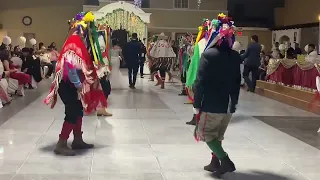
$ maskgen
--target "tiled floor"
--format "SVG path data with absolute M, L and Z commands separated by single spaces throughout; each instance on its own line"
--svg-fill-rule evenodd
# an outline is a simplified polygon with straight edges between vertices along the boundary
M 281 117 L 263 116 L 257 116 L 256 118 L 275 128 L 292 136 L 320 150 L 320 133 L 317 132 L 320 126 L 320 118 L 318 117 L 311 118 L 309 117 L 303 117 L 285 116 Z
M 0 126 L 0 180 L 140 180 L 200 180 L 213 179 L 209 173 L 203 171 L 203 167 L 210 161 L 210 150 L 202 143 L 197 143 L 193 137 L 193 128 L 184 124 L 192 115 L 191 105 L 184 105 L 186 98 L 178 96 L 179 87 L 167 84 L 167 89 L 161 90 L 146 79 L 139 79 L 137 90 L 122 90 L 113 91 L 110 97 L 110 107 L 115 116 L 111 118 L 98 118 L 93 116 L 85 117 L 84 126 L 84 135 L 86 141 L 95 143 L 96 148 L 92 150 L 79 152 L 77 157 L 56 157 L 52 152 L 63 121 L 63 107 L 60 102 L 55 109 L 51 110 L 42 104 L 45 93 Z M 226 175 L 224 179 L 237 180 L 318 180 L 320 176 L 320 167 L 317 163 L 320 159 L 320 154 L 319 150 L 287 134 L 264 123 L 252 116 L 282 116 L 301 117 L 305 120 L 314 115 L 253 94 L 242 92 L 238 111 L 234 116 L 226 135 L 223 145 L 237 166 L 237 172 Z

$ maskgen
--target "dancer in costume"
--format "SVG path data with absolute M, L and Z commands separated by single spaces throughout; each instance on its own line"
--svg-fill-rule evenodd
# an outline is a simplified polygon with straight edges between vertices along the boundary
M 96 110 L 99 107 L 106 107 L 107 103 L 102 90 L 93 61 L 97 64 L 100 62 L 98 62 L 96 50 L 100 51 L 100 49 L 95 49 L 93 39 L 92 28 L 94 28 L 94 15 L 90 12 L 87 13 L 81 13 L 77 14 L 72 23 L 70 28 L 69 35 L 63 47 L 59 58 L 57 62 L 56 71 L 56 75 L 51 87 L 50 92 L 46 99 L 43 101 L 53 109 L 57 101 L 57 93 L 60 97 L 65 106 L 65 115 L 64 122 L 58 142 L 54 151 L 57 154 L 68 156 L 72 156 L 76 154 L 74 150 L 77 149 L 84 149 L 93 148 L 93 144 L 88 144 L 83 141 L 82 134 L 82 126 L 83 110 L 89 113 Z M 72 130 L 74 135 L 74 139 L 71 146 L 71 150 L 67 145 L 67 141 Z M 90 55 L 88 50 L 91 50 L 92 56 Z
M 167 40 L 168 40 L 168 37 L 163 34 L 165 33 L 160 33 L 162 34 L 158 35 L 157 40 L 150 50 L 150 56 L 152 59 L 152 65 L 151 69 L 153 70 L 156 75 L 155 75 L 158 81 L 159 82 L 155 85 L 161 85 L 161 89 L 164 89 L 165 78 L 166 76 L 166 72 L 169 71 L 176 56 L 170 44 Z M 159 77 L 156 72 L 160 71 L 161 80 Z
M 182 89 L 180 94 L 178 95 L 183 96 L 187 96 L 186 87 L 185 85 L 186 81 L 188 68 L 190 63 L 193 52 L 193 48 L 192 41 L 193 43 L 193 38 L 192 34 L 188 33 L 181 39 L 182 43 L 182 46 L 179 51 L 180 70 L 180 76 L 182 84 Z
M 210 33 L 216 29 L 208 19 L 204 19 L 203 22 L 202 26 L 199 27 L 199 32 L 196 39 L 194 51 L 189 68 L 188 69 L 186 78 L 186 84 L 187 92 L 189 100 L 193 103 L 193 91 L 192 87 L 196 78 L 196 76 L 199 64 L 200 58 L 206 46 L 208 41 L 209 35 L 208 33 Z M 191 120 L 185 124 L 192 125 L 196 125 L 196 115 L 194 114 Z
M 216 31 L 212 31 L 209 36 L 207 45 L 201 57 L 199 65 L 196 79 L 194 83 L 194 112 L 199 116 L 194 133 L 196 140 L 205 141 L 213 153 L 210 165 L 206 166 L 205 169 L 213 172 L 215 176 L 219 177 L 228 172 L 232 172 L 236 170 L 234 163 L 230 159 L 222 147 L 221 143 L 233 113 L 236 111 L 236 106 L 238 103 L 240 88 L 241 77 L 240 72 L 240 66 L 241 58 L 238 52 L 231 49 L 235 40 L 233 23 L 230 18 L 223 14 L 219 14 L 218 19 L 212 22 L 213 26 L 216 26 Z
M 150 73 L 150 81 L 154 81 L 154 79 L 155 75 L 159 72 L 155 69 L 156 68 L 152 66 L 153 62 L 153 59 L 150 54 L 151 50 L 152 49 L 154 45 L 157 40 L 157 36 L 153 36 L 150 42 L 149 43 L 147 50 L 148 65 Z M 159 82 L 160 80 L 158 79 L 160 79 L 159 75 L 156 77 Z
M 108 41 L 110 38 L 110 32 L 109 28 L 105 29 L 100 29 L 98 32 L 99 35 L 98 40 L 100 47 L 102 53 L 103 63 L 98 63 L 100 64 L 96 65 L 98 77 L 99 77 L 101 86 L 106 99 L 107 100 L 111 92 L 111 87 L 110 83 L 108 79 L 109 73 L 110 75 L 109 61 L 108 54 L 109 56 L 108 49 Z M 97 109 L 97 116 L 112 116 L 112 114 L 108 112 L 107 111 L 107 107 L 102 107 Z

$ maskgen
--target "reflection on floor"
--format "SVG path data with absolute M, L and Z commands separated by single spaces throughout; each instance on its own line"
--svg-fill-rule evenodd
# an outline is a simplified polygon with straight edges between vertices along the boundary
M 0 125 L 1 125 L 13 116 L 29 105 L 31 103 L 41 96 L 44 93 L 42 92 L 47 92 L 50 85 L 51 84 L 50 81 L 45 81 L 41 83 L 37 89 L 30 90 L 26 89 L 25 92 L 25 94 L 26 96 L 22 98 L 23 97 L 14 96 L 13 98 L 15 99 L 11 102 L 12 103 L 4 108 L 0 108 Z
M 146 79 L 138 79 L 137 90 L 115 90 L 110 97 L 110 109 L 115 115 L 111 118 L 98 118 L 94 116 L 85 117 L 84 126 L 84 137 L 86 141 L 95 143 L 96 148 L 92 150 L 79 152 L 79 156 L 66 158 L 55 156 L 52 152 L 57 139 L 63 120 L 63 107 L 60 101 L 55 109 L 51 110 L 42 104 L 45 93 L 33 102 L 13 116 L 0 127 L 0 180 L 107 180 L 200 180 L 213 179 L 209 173 L 203 171 L 203 166 L 210 162 L 210 151 L 205 144 L 196 142 L 193 137 L 193 128 L 184 124 L 191 119 L 192 113 L 192 106 L 183 104 L 187 98 L 178 96 L 179 88 L 168 83 L 165 90 L 156 87 Z M 241 92 L 241 98 L 239 107 L 227 131 L 223 145 L 237 166 L 237 172 L 225 175 L 225 179 L 236 180 L 318 180 L 320 176 L 319 166 L 320 156 L 319 150 L 265 123 L 252 116 L 269 116 L 273 119 L 290 116 L 303 118 L 298 121 L 307 120 L 316 115 L 246 92 Z M 0 111 L 1 118 L 4 112 Z M 8 111 L 13 111 L 6 107 Z

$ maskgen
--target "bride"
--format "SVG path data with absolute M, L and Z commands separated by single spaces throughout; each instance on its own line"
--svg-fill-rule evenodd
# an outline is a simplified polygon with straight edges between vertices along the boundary
M 111 85 L 111 88 L 114 89 L 124 89 L 125 87 L 125 81 L 120 71 L 120 67 L 122 59 L 122 50 L 120 46 L 118 44 L 117 40 L 113 39 L 112 42 L 113 48 L 112 46 L 111 53 L 111 72 L 109 80 Z

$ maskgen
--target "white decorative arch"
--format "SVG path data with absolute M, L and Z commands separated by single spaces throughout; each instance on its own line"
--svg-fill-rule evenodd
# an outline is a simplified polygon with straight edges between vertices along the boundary
M 151 13 L 145 13 L 142 9 L 135 6 L 134 4 L 128 3 L 124 1 L 119 1 L 117 2 L 111 3 L 103 7 L 96 12 L 94 12 L 95 15 L 97 19 L 99 19 L 106 15 L 107 13 L 111 13 L 115 10 L 120 9 L 122 9 L 129 12 L 129 13 L 133 13 L 137 16 L 139 16 L 144 23 L 150 23 L 150 19 Z

